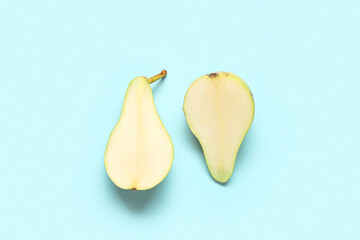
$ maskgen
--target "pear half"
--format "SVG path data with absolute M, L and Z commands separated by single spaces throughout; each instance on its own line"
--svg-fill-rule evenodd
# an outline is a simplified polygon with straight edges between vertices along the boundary
M 194 81 L 187 91 L 185 96 L 183 109 L 185 114 L 186 120 L 192 132 L 197 138 L 202 146 L 208 168 L 211 174 L 216 181 L 224 183 L 228 181 L 233 171 L 237 153 L 244 138 L 253 121 L 255 107 L 253 96 L 250 89 L 242 79 L 232 73 L 226 72 L 214 72 L 201 77 Z
M 159 117 L 155 107 L 151 88 L 149 84 L 167 75 L 165 70 L 159 74 L 149 79 L 145 77 L 137 77 L 131 81 L 126 92 L 121 115 L 119 120 L 111 134 L 105 152 L 105 167 L 108 175 L 115 185 L 123 189 L 138 190 L 144 190 L 152 188 L 161 182 L 167 175 L 172 165 L 174 153 L 171 140 Z

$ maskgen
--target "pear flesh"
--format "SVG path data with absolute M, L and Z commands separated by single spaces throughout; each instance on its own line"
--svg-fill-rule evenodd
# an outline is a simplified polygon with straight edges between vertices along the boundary
M 138 190 L 144 190 L 152 188 L 163 180 L 168 173 L 172 165 L 174 152 L 171 140 L 159 117 L 154 104 L 151 88 L 146 77 L 138 77 L 131 81 L 127 89 L 120 118 L 110 136 L 105 153 L 105 167 L 109 177 L 117 186 L 123 189 Z
M 187 122 L 192 132 L 197 138 L 202 146 L 208 168 L 211 174 L 216 181 L 224 183 L 229 179 L 232 174 L 238 150 L 246 134 L 252 123 L 254 115 L 254 99 L 249 87 L 242 79 L 232 73 L 224 72 L 216 72 L 201 77 L 192 83 L 185 96 L 184 103 L 184 111 Z

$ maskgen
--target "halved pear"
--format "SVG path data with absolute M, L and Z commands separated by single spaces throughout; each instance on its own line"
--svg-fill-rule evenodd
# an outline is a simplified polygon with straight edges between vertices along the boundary
M 250 89 L 242 79 L 232 73 L 226 72 L 214 72 L 201 77 L 194 81 L 187 91 L 185 96 L 183 109 L 185 114 L 186 120 L 192 132 L 197 138 L 202 146 L 209 171 L 215 180 L 222 183 L 227 182 L 233 172 L 236 157 L 241 144 L 245 136 L 253 121 L 255 107 L 253 96 Z
M 121 115 L 119 120 L 112 132 L 109 139 L 105 153 L 105 167 L 109 177 L 117 186 L 123 189 L 138 190 L 144 190 L 152 188 L 161 182 L 167 175 L 172 165 L 174 153 L 171 140 L 157 112 L 155 107 L 151 88 L 149 84 L 167 75 L 165 70 L 159 74 L 149 79 L 145 77 L 137 77 L 131 81 L 126 92 Z

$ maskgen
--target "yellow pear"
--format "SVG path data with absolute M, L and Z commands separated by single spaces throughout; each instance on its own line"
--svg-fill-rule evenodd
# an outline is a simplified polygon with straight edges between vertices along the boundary
M 222 183 L 227 182 L 233 172 L 235 162 L 238 151 L 243 140 L 252 123 L 255 109 L 254 99 L 250 89 L 242 79 L 232 73 L 226 72 L 215 72 L 203 76 L 194 81 L 187 91 L 185 96 L 183 109 L 185 114 L 186 120 L 191 130 L 202 146 L 208 168 L 211 174 L 215 180 Z
M 161 182 L 167 175 L 172 165 L 174 153 L 171 140 L 157 112 L 155 107 L 151 88 L 149 84 L 166 76 L 167 72 L 164 69 L 160 74 L 148 79 L 145 77 L 137 77 L 131 81 L 126 92 L 121 115 L 119 120 L 111 134 L 105 152 L 105 167 L 108 175 L 115 185 L 123 189 L 138 190 L 144 190 L 152 188 Z

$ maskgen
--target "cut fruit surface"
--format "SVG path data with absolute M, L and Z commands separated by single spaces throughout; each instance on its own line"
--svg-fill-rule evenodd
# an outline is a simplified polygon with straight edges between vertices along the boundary
M 220 182 L 226 182 L 232 174 L 238 150 L 246 134 L 252 123 L 254 114 L 254 100 L 250 89 L 243 80 L 231 73 L 225 72 L 216 72 L 201 77 L 194 82 L 189 88 L 185 96 L 184 103 L 184 111 L 188 125 L 193 133 L 198 139 L 202 147 L 209 170 L 214 179 Z
M 124 189 L 139 190 L 145 190 L 153 187 L 162 181 L 168 173 L 171 167 L 173 159 L 173 146 L 170 138 L 158 115 L 154 104 L 151 87 L 147 81 L 151 80 L 144 77 L 138 77 L 131 81 L 127 90 L 120 119 L 111 134 L 108 143 L 105 153 L 105 167 L 108 174 L 112 181 L 119 187 Z

